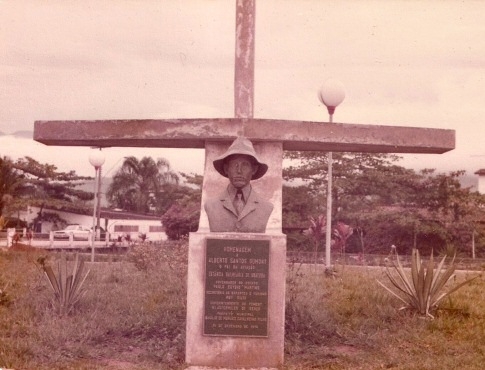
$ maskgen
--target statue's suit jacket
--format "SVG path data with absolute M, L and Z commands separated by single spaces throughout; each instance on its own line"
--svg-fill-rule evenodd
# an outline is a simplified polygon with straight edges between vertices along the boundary
M 264 199 L 252 189 L 244 207 L 240 215 L 238 216 L 233 204 L 233 200 L 226 189 L 219 197 L 209 199 L 205 204 L 205 208 L 209 221 L 210 232 L 246 232 L 265 233 L 267 223 L 273 209 L 273 205 Z

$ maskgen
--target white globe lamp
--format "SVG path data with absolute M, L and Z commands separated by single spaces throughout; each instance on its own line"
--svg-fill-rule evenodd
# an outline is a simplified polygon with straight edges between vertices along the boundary
M 101 149 L 97 150 L 92 150 L 89 156 L 89 161 L 91 165 L 95 167 L 95 169 L 97 169 L 103 165 L 105 161 L 105 156 Z
M 327 79 L 324 83 L 320 88 L 318 92 L 318 96 L 320 101 L 326 106 L 329 114 L 332 117 L 337 106 L 342 103 L 345 97 L 345 92 L 344 85 L 339 81 L 335 79 Z

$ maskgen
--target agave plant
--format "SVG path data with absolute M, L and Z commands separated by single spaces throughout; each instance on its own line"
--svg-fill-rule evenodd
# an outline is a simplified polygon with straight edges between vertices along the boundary
M 412 253 L 410 278 L 400 262 L 398 254 L 396 252 L 396 262 L 392 262 L 393 267 L 396 274 L 392 273 L 388 266 L 385 273 L 397 292 L 390 288 L 378 280 L 379 284 L 406 305 L 400 309 L 410 308 L 427 317 L 434 318 L 431 312 L 437 308 L 441 300 L 478 277 L 478 275 L 450 288 L 446 287 L 447 283 L 453 278 L 456 267 L 454 263 L 455 256 L 445 270 L 444 265 L 446 257 L 445 255 L 435 270 L 435 264 L 432 253 L 426 265 L 422 263 L 418 249 L 413 249 Z
M 318 258 L 318 247 L 323 239 L 326 232 L 326 217 L 323 215 L 321 215 L 316 218 L 312 217 L 309 218 L 310 224 L 309 228 L 303 232 L 313 240 L 314 244 L 314 262 L 317 266 Z
M 54 292 L 55 301 L 61 315 L 68 314 L 70 313 L 76 304 L 87 291 L 82 287 L 90 271 L 89 269 L 83 277 L 84 261 L 79 259 L 76 253 L 72 274 L 68 274 L 66 256 L 62 252 L 60 261 L 58 263 L 58 273 L 57 278 L 50 266 L 42 264 L 42 268 Z

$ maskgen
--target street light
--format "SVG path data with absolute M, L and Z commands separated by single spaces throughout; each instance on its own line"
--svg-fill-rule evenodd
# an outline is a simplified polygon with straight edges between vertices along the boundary
M 320 100 L 327 108 L 329 115 L 329 122 L 332 123 L 333 121 L 333 115 L 337 106 L 342 103 L 345 97 L 345 92 L 344 85 L 340 81 L 333 79 L 329 79 L 321 86 L 318 95 Z
M 92 150 L 89 156 L 89 161 L 91 165 L 95 167 L 95 189 L 94 194 L 95 194 L 93 210 L 93 221 L 91 243 L 91 262 L 94 262 L 94 242 L 95 240 L 96 226 L 100 227 L 99 226 L 99 218 L 98 221 L 98 226 L 96 223 L 97 216 L 97 211 L 100 207 L 100 199 L 99 195 L 100 191 L 100 178 L 101 168 L 105 161 L 105 157 L 103 151 L 102 153 L 101 148 L 98 150 Z
M 328 79 L 320 88 L 318 94 L 319 99 L 327 108 L 329 115 L 329 123 L 333 123 L 333 115 L 337 106 L 345 99 L 345 92 L 343 84 L 339 81 L 334 79 Z M 332 152 L 328 152 L 328 168 L 327 175 L 328 179 L 327 196 L 326 234 L 325 264 L 326 272 L 331 272 L 331 239 L 332 201 Z

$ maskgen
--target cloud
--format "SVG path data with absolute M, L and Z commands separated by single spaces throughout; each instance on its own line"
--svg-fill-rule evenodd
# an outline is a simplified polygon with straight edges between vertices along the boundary
M 261 118 L 327 121 L 326 109 L 316 99 L 317 88 L 329 77 L 340 78 L 346 87 L 347 97 L 334 118 L 339 122 L 451 128 L 457 130 L 457 147 L 452 156 L 469 166 L 468 153 L 481 151 L 485 64 L 485 23 L 482 19 L 485 2 L 431 1 L 424 2 L 399 0 L 323 2 L 319 0 L 257 0 L 256 5 L 256 27 L 255 116 Z M 0 59 L 0 131 L 32 130 L 34 120 L 88 119 L 233 117 L 233 102 L 235 2 L 225 0 L 143 1 L 87 0 L 82 2 L 39 1 L 5 2 L 1 5 L 0 24 L 2 35 Z M 447 166 L 454 161 L 443 155 L 432 162 L 437 166 Z M 37 146 L 29 151 L 42 152 Z

